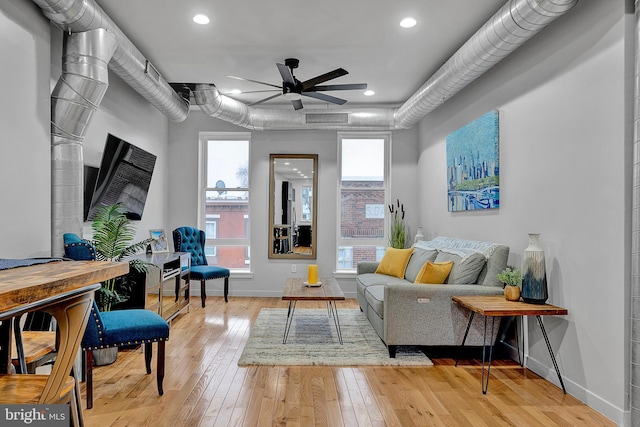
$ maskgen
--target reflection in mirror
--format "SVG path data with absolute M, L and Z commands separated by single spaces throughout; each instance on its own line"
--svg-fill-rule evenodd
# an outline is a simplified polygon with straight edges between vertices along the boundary
M 317 231 L 316 227 L 317 209 L 316 199 L 317 189 L 317 155 L 275 154 L 270 154 L 270 161 L 269 236 L 268 235 L 269 247 L 268 252 L 269 258 L 306 259 L 316 259 L 316 241 Z

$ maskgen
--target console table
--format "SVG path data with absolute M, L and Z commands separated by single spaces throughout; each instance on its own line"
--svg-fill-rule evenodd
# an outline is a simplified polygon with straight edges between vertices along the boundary
M 190 264 L 191 260 L 190 253 L 186 252 L 165 252 L 163 253 L 148 253 L 135 255 L 126 259 L 137 259 L 147 263 L 149 268 L 147 273 L 131 272 L 130 277 L 133 287 L 137 292 L 132 297 L 132 306 L 154 311 L 161 315 L 165 320 L 170 321 L 184 311 L 189 311 Z
M 487 373 L 485 382 L 485 356 L 487 333 L 487 318 L 492 317 L 491 338 L 494 334 L 493 329 L 496 317 L 519 316 L 535 316 L 542 332 L 552 361 L 564 394 L 566 394 L 566 390 L 554 354 L 541 318 L 544 315 L 568 315 L 567 309 L 547 304 L 539 305 L 516 301 L 508 301 L 502 296 L 475 296 L 455 296 L 451 299 L 461 306 L 471 310 L 470 316 L 462 342 L 461 346 L 464 346 L 467 336 L 475 314 L 478 313 L 484 316 L 484 329 L 482 363 L 482 393 L 486 394 L 488 387 L 493 345 L 490 346 Z M 456 367 L 459 361 L 456 358 Z

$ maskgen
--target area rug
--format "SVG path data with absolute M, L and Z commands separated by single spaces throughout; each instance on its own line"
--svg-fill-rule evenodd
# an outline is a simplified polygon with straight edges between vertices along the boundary
M 363 313 L 356 309 L 338 310 L 343 340 L 343 346 L 339 342 L 333 319 L 329 317 L 326 309 L 296 309 L 286 345 L 282 343 L 287 315 L 287 309 L 263 308 L 258 315 L 242 354 L 238 362 L 238 366 L 263 365 L 285 366 L 294 365 L 345 366 L 431 366 L 433 362 L 417 347 L 399 347 L 395 358 L 390 358 L 387 349 Z

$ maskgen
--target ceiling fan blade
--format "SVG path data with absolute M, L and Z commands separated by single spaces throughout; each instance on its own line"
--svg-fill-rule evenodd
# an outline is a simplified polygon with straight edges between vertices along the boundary
M 266 93 L 281 92 L 281 90 L 277 90 L 273 89 L 275 90 L 268 90 L 248 91 L 244 91 L 232 93 L 233 92 L 227 92 L 221 93 L 226 96 L 231 96 L 231 97 L 239 95 L 247 94 L 262 93 Z
M 283 64 L 278 63 L 276 64 L 281 75 L 284 83 L 286 83 L 295 86 L 296 83 L 293 75 L 291 70 L 285 65 Z
M 291 101 L 293 106 L 295 110 L 299 110 L 303 108 L 303 105 L 301 100 L 299 99 L 297 100 L 293 100 Z
M 337 69 L 329 72 L 318 76 L 308 80 L 302 83 L 302 91 L 306 90 L 316 85 L 335 78 L 348 74 L 348 72 L 342 68 Z
M 345 104 L 347 101 L 343 99 L 335 97 L 321 93 L 315 92 L 302 92 L 302 95 L 310 97 L 324 101 L 336 104 L 341 105 Z
M 248 105 L 250 106 L 257 105 L 275 98 L 280 96 L 283 94 L 279 93 L 278 94 L 271 96 L 255 102 L 251 104 Z
M 310 92 L 326 91 L 345 90 L 360 90 L 368 88 L 366 83 L 362 83 L 360 84 L 350 84 L 328 85 L 315 86 L 303 91 Z
M 277 88 L 282 89 L 282 87 L 280 86 L 269 83 L 259 81 L 230 75 L 225 76 L 225 77 L 243 81 L 246 81 L 254 83 L 261 84 Z

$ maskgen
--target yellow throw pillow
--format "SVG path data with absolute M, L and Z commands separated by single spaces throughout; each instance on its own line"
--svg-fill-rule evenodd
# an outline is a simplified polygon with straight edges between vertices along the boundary
M 388 247 L 375 272 L 375 273 L 387 275 L 400 278 L 404 278 L 404 273 L 414 248 L 403 249 L 399 249 Z
M 418 274 L 414 283 L 423 284 L 444 284 L 453 266 L 453 261 L 443 262 L 435 262 L 427 261 L 423 266 Z

